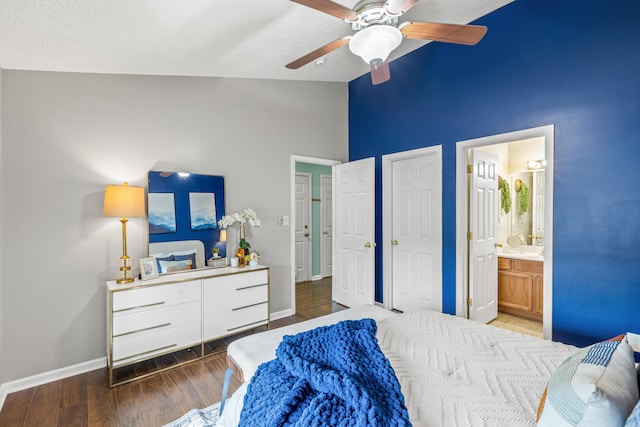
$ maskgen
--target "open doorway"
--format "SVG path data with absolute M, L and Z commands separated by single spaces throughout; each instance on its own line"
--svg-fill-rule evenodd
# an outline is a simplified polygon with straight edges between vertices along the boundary
M 456 150 L 457 155 L 456 178 L 456 272 L 456 315 L 469 317 L 469 306 L 472 302 L 474 279 L 470 273 L 470 265 L 473 261 L 469 251 L 469 241 L 474 238 L 470 233 L 470 225 L 473 221 L 473 213 L 470 205 L 468 169 L 468 158 L 472 150 L 494 150 L 508 150 L 508 146 L 495 145 L 523 141 L 522 145 L 533 141 L 543 141 L 544 156 L 537 155 L 530 159 L 526 154 L 526 160 L 544 161 L 544 167 L 532 164 L 531 168 L 536 168 L 536 172 L 519 171 L 512 174 L 503 173 L 511 187 L 524 182 L 538 193 L 529 197 L 538 197 L 537 206 L 531 209 L 540 209 L 535 220 L 531 219 L 533 212 L 529 210 L 529 216 L 521 215 L 517 209 L 515 219 L 518 227 L 508 230 L 507 225 L 513 226 L 512 218 L 502 218 L 502 235 L 496 228 L 496 246 L 505 245 L 501 240 L 516 236 L 524 248 L 512 251 L 526 264 L 526 258 L 525 250 L 537 251 L 542 260 L 540 274 L 528 273 L 532 283 L 538 278 L 537 284 L 540 288 L 541 299 L 538 307 L 532 307 L 533 311 L 538 310 L 542 313 L 543 331 L 544 338 L 551 339 L 552 290 L 553 216 L 553 125 L 458 142 Z M 530 223 L 530 231 L 522 231 L 525 223 Z M 503 249 L 496 247 L 496 275 L 497 273 L 498 249 Z M 541 181 L 545 185 L 539 189 L 535 188 Z M 508 166 L 502 166 L 503 172 L 509 172 Z M 515 271 L 511 276 L 516 277 Z
M 291 290 L 292 313 L 296 314 L 296 285 L 301 282 L 305 284 L 304 289 L 312 288 L 316 281 L 325 285 L 332 275 L 332 228 L 334 221 L 332 194 L 332 166 L 339 164 L 339 161 L 294 155 L 291 159 L 291 255 L 292 274 L 290 282 Z

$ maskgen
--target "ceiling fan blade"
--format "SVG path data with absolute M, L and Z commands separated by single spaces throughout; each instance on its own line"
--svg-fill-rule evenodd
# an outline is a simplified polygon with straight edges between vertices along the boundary
M 372 60 L 371 67 L 371 74 L 372 84 L 375 85 L 386 82 L 390 79 L 390 70 L 388 61 L 383 61 L 375 63 Z
M 400 15 L 406 12 L 418 2 L 418 0 L 388 0 L 385 5 L 386 10 L 393 15 Z
M 346 21 L 356 21 L 358 18 L 358 13 L 347 7 L 329 0 L 290 0 L 297 3 L 328 14 Z
M 308 63 L 317 59 L 345 45 L 349 43 L 351 36 L 345 36 L 344 38 L 338 39 L 323 46 L 309 53 L 286 65 L 286 68 L 293 69 L 297 69 Z
M 413 39 L 420 39 L 468 45 L 475 45 L 483 38 L 487 31 L 487 27 L 482 26 L 435 23 L 427 22 L 405 22 L 398 27 L 406 38 Z

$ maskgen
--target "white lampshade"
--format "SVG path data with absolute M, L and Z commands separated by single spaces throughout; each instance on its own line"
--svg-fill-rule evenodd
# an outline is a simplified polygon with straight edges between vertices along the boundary
M 377 59 L 381 61 L 385 61 L 391 52 L 400 45 L 403 36 L 399 29 L 393 26 L 387 25 L 373 25 L 357 32 L 351 39 L 349 43 L 350 50 L 355 54 L 359 56 L 368 64 Z
M 144 188 L 140 187 L 130 186 L 125 181 L 124 185 L 107 185 L 105 193 L 103 211 L 103 216 L 114 217 L 145 217 Z

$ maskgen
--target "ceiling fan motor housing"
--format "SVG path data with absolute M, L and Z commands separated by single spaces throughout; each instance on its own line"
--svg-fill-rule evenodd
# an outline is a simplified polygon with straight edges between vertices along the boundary
M 351 22 L 352 30 L 357 32 L 372 25 L 386 25 L 397 26 L 398 20 L 397 16 L 389 14 L 384 4 L 378 0 L 363 0 L 354 6 L 354 10 L 358 15 L 358 20 Z

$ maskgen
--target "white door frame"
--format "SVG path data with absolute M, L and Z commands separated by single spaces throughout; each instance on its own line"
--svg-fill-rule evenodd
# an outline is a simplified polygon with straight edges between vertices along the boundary
M 296 179 L 299 177 L 307 180 L 307 198 L 302 202 L 306 204 L 307 212 L 307 216 L 304 220 L 307 229 L 305 237 L 307 241 L 305 245 L 303 242 L 302 264 L 302 268 L 306 273 L 306 277 L 303 281 L 296 275 L 296 282 L 308 281 L 312 280 L 313 273 L 312 268 L 313 242 L 312 235 L 313 237 L 312 198 L 312 174 L 307 172 L 296 172 Z M 293 219 L 292 224 L 295 232 L 295 226 L 297 218 L 297 210 L 292 219 Z M 296 261 L 295 269 L 299 271 L 299 266 Z
M 293 225 L 292 225 L 295 220 L 295 186 L 296 162 L 306 163 L 330 166 L 341 164 L 341 161 L 296 155 L 291 155 L 290 164 L 290 209 L 289 209 L 291 218 L 290 225 L 290 275 L 291 315 L 296 314 L 296 300 L 295 263 L 295 231 Z
M 383 304 L 385 308 L 391 310 L 393 307 L 393 300 L 392 285 L 393 281 L 392 252 L 392 245 L 391 245 L 393 226 L 393 208 L 390 197 L 386 196 L 392 194 L 393 185 L 392 166 L 393 161 L 408 159 L 434 153 L 437 153 L 442 162 L 442 145 L 436 145 L 382 156 L 382 168 L 383 172 L 382 185 L 382 223 L 383 229 L 382 246 L 383 252 L 382 256 L 383 268 Z M 441 216 L 442 204 L 442 200 L 439 210 Z
M 321 267 L 320 278 L 332 276 L 333 273 L 332 268 L 332 259 L 327 259 L 326 253 L 328 244 L 326 235 L 323 233 L 327 232 L 328 215 L 331 215 L 331 224 L 333 227 L 333 207 L 330 213 L 327 212 L 326 205 L 328 198 L 325 189 L 325 182 L 328 178 L 332 182 L 332 174 L 320 174 L 320 199 L 321 197 L 320 206 L 320 263 Z M 333 229 L 330 237 L 333 239 Z M 331 193 L 331 200 L 333 196 Z
M 456 316 L 468 317 L 468 311 L 465 303 L 468 297 L 468 249 L 467 241 L 468 223 L 467 219 L 468 211 L 468 196 L 467 175 L 468 149 L 538 137 L 545 137 L 545 158 L 547 162 L 545 169 L 545 236 L 543 282 L 543 337 L 551 340 L 552 332 L 552 305 L 553 277 L 552 273 L 553 247 L 553 206 L 554 146 L 554 125 L 549 125 L 458 142 L 456 144 Z

